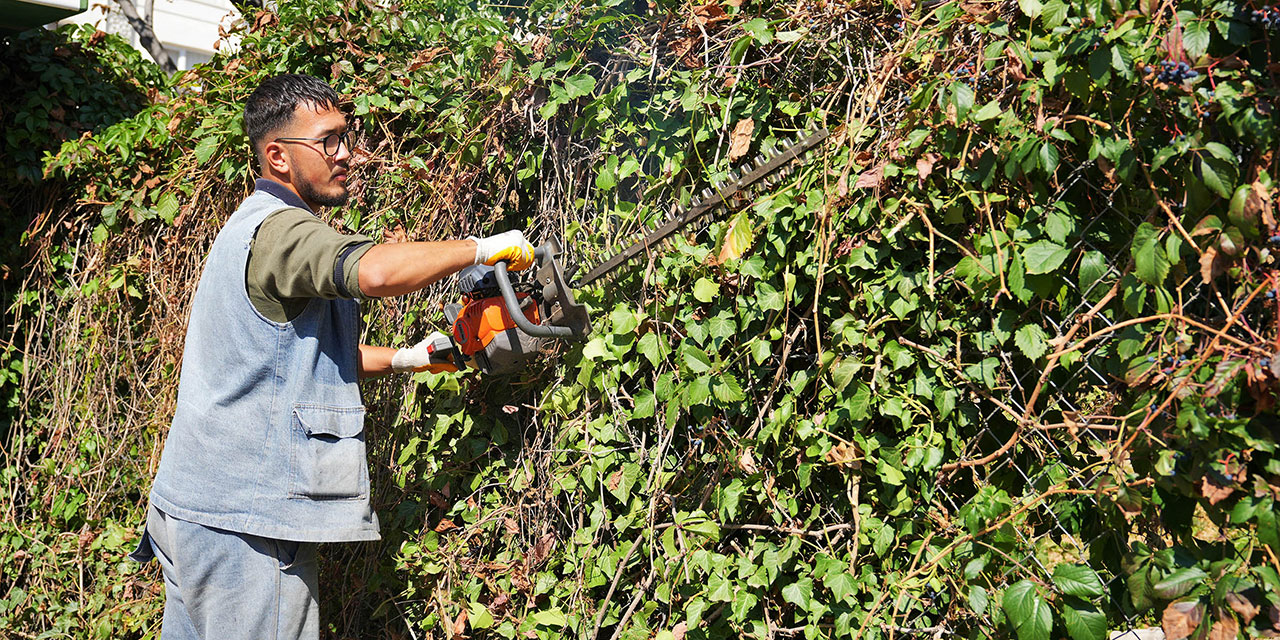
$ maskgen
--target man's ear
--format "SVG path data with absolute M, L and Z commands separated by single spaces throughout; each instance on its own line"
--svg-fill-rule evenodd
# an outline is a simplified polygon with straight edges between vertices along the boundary
M 264 171 L 268 168 L 273 172 L 277 174 L 287 175 L 290 171 L 290 160 L 285 149 L 285 145 L 275 142 L 266 142 L 263 148 L 262 160 Z

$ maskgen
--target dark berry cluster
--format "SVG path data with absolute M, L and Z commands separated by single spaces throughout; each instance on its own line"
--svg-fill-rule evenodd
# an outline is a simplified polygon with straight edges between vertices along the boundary
M 1156 77 L 1157 81 L 1169 84 L 1177 84 L 1189 79 L 1195 78 L 1199 76 L 1199 72 L 1191 68 L 1189 64 L 1185 62 L 1180 62 L 1176 63 L 1169 61 L 1165 61 L 1160 64 L 1161 70 Z M 1153 67 L 1147 66 L 1144 71 L 1151 74 L 1154 70 Z
M 1255 9 L 1250 12 L 1249 18 L 1252 23 L 1263 25 L 1266 29 L 1271 30 L 1280 29 L 1280 7 L 1270 5 L 1266 5 L 1260 9 Z

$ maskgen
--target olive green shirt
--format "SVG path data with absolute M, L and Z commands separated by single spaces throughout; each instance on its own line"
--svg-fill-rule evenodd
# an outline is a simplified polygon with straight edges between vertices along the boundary
M 359 288 L 358 265 L 361 257 L 375 244 L 369 237 L 356 234 L 349 235 L 340 233 L 305 209 L 288 207 L 269 214 L 261 224 L 251 244 L 246 273 L 246 289 L 251 302 L 262 315 L 275 322 L 288 322 L 300 314 L 311 298 L 337 298 L 368 299 Z

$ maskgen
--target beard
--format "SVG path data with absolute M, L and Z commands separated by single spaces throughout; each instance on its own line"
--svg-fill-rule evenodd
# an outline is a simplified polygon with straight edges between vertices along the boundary
M 348 200 L 348 193 L 345 185 L 336 185 L 338 191 L 326 193 L 319 191 L 313 183 L 305 182 L 298 186 L 300 194 L 305 201 L 313 202 L 321 206 L 331 207 L 343 205 Z

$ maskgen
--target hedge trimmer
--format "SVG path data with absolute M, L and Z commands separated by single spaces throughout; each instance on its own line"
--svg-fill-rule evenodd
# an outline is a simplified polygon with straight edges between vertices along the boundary
M 452 335 L 438 334 L 429 347 L 433 363 L 424 369 L 435 372 L 475 368 L 487 373 L 515 372 L 539 354 L 549 340 L 582 340 L 592 331 L 586 307 L 576 302 L 560 261 L 562 250 L 557 241 L 551 240 L 535 249 L 534 279 L 523 283 L 512 283 L 504 261 L 492 267 L 479 265 L 463 269 L 458 280 L 462 301 L 444 306 L 445 318 L 452 326 Z M 823 128 L 770 155 L 761 155 L 758 160 L 734 171 L 727 182 L 705 189 L 688 209 L 678 207 L 668 220 L 641 230 L 626 248 L 587 271 L 576 286 L 586 286 L 626 265 L 632 259 L 674 235 L 677 231 L 702 218 L 756 183 L 770 186 L 780 180 L 798 157 L 814 148 L 829 135 Z

